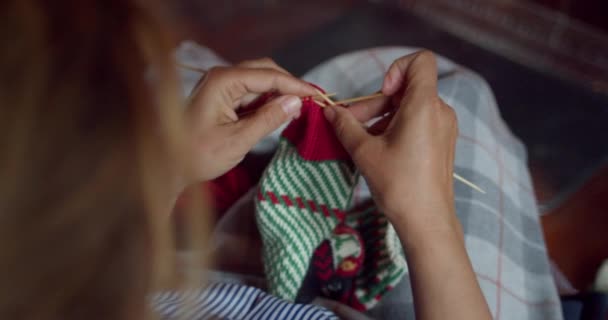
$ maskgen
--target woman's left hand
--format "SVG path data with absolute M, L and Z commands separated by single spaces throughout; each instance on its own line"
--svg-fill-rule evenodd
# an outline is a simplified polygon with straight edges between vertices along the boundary
M 314 88 L 303 81 L 294 77 L 269 59 L 262 59 L 249 61 L 230 67 L 211 68 L 191 94 L 191 102 L 186 112 L 187 134 L 190 139 L 186 171 L 184 182 L 188 184 L 198 181 L 210 180 L 223 174 L 238 164 L 258 141 L 290 120 L 299 116 L 302 103 L 300 97 L 316 94 Z M 281 95 L 260 108 L 253 114 L 241 118 L 236 114 L 236 109 L 253 101 L 260 93 L 275 91 Z

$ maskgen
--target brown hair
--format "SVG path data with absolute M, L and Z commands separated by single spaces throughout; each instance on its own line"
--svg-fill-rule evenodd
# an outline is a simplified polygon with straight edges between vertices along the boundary
M 175 80 L 170 61 L 171 38 L 155 12 L 128 0 L 51 1 L 37 0 L 11 0 L 0 3 L 0 38 L 2 45 L 0 56 L 0 284 L 0 319 L 140 319 L 146 317 L 146 295 L 157 286 L 158 275 L 170 272 L 171 256 L 172 245 L 167 218 L 167 194 L 175 190 L 163 183 L 176 168 L 166 164 L 175 164 L 177 116 Z

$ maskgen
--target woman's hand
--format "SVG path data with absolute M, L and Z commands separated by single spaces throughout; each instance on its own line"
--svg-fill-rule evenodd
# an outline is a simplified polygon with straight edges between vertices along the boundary
M 314 89 L 305 82 L 294 77 L 269 59 L 263 59 L 245 62 L 232 67 L 221 67 L 210 69 L 191 95 L 191 102 L 186 112 L 186 119 L 188 126 L 188 134 L 191 139 L 190 147 L 192 151 L 184 183 L 188 184 L 197 181 L 212 179 L 221 175 L 237 165 L 257 142 L 289 120 L 299 116 L 301 105 L 300 97 L 316 94 Z M 242 118 L 237 117 L 236 109 L 253 101 L 260 93 L 276 91 L 282 95 L 263 106 L 254 113 Z
M 454 214 L 452 177 L 455 145 L 458 129 L 454 111 L 437 96 L 437 69 L 434 55 L 426 50 L 401 58 L 393 63 L 386 75 L 382 90 L 386 98 L 354 105 L 349 108 L 326 108 L 326 117 L 334 126 L 338 137 L 367 181 L 377 203 L 390 220 L 417 232 L 441 231 L 446 228 L 460 230 Z M 367 129 L 360 123 L 386 113 L 383 119 Z
M 416 319 L 490 319 L 491 315 L 478 284 L 465 248 L 463 235 L 454 211 L 452 174 L 457 130 L 457 123 L 454 111 L 439 98 L 437 92 L 437 71 L 435 59 L 432 53 L 424 51 L 398 59 L 390 68 L 384 80 L 382 91 L 388 97 L 369 103 L 355 105 L 348 109 L 337 107 L 326 108 L 325 115 L 335 127 L 337 135 L 366 179 L 377 203 L 392 223 L 407 254 L 416 315 Z M 360 123 L 384 112 L 389 114 L 367 130 Z

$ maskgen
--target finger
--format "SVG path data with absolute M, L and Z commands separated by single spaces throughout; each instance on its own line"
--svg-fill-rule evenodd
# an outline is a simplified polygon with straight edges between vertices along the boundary
M 435 56 L 431 51 L 425 50 L 404 57 L 397 60 L 390 66 L 383 83 L 382 92 L 389 96 L 394 94 L 401 88 L 405 86 L 409 87 L 413 86 L 426 88 L 427 91 L 434 91 L 436 94 L 437 82 L 437 68 Z
M 240 63 L 236 66 L 245 68 L 272 69 L 287 75 L 291 75 L 288 71 L 281 67 L 277 64 L 271 59 L 266 57 L 267 58 L 263 58 L 252 60 L 247 60 Z M 261 95 L 258 93 L 248 93 L 241 98 L 240 105 L 247 105 L 251 103 L 257 99 Z
M 260 68 L 273 69 L 277 71 L 281 72 L 285 74 L 292 75 L 288 71 L 280 66 L 275 62 L 271 59 L 266 57 L 267 58 L 263 58 L 252 60 L 247 60 L 240 63 L 236 66 L 247 68 Z
M 242 141 L 245 143 L 247 148 L 251 148 L 263 138 L 291 119 L 299 117 L 301 110 L 302 102 L 300 98 L 296 96 L 283 96 L 269 102 L 249 117 L 242 119 L 237 122 L 239 128 L 237 133 Z
M 357 158 L 357 150 L 369 136 L 365 129 L 362 125 L 348 109 L 338 106 L 329 106 L 324 108 L 324 113 L 326 118 L 332 125 L 338 139 L 353 158 Z
M 392 113 L 387 115 L 380 119 L 369 127 L 368 130 L 369 133 L 374 136 L 383 134 L 393 119 L 394 113 L 393 115 Z
M 235 108 L 240 104 L 240 99 L 247 94 L 254 93 L 263 93 L 271 91 L 277 91 L 283 95 L 287 95 L 306 96 L 315 94 L 313 87 L 301 80 L 273 69 L 254 69 L 238 67 L 233 67 L 229 68 L 217 68 L 210 71 L 208 84 L 214 88 L 224 91 Z
M 391 110 L 393 108 L 390 104 L 390 97 L 385 96 L 366 101 L 356 103 L 348 107 L 348 109 L 355 117 L 358 121 L 362 122 L 366 122 L 375 117 L 380 116 Z

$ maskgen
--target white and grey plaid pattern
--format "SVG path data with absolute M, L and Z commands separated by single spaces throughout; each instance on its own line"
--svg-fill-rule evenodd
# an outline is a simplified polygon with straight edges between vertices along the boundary
M 562 319 L 560 301 L 554 284 L 539 219 L 539 214 L 526 161 L 526 151 L 521 142 L 515 138 L 502 119 L 491 89 L 482 78 L 470 71 L 438 56 L 439 84 L 439 96 L 457 112 L 460 133 L 458 138 L 455 162 L 455 171 L 485 190 L 487 194 L 482 194 L 459 182 L 454 181 L 456 210 L 465 232 L 466 246 L 481 287 L 495 319 Z M 365 50 L 339 56 L 313 69 L 304 76 L 305 80 L 319 85 L 330 92 L 338 92 L 341 98 L 355 97 L 379 91 L 386 70 L 395 59 L 418 50 L 413 48 L 391 47 Z M 371 312 L 379 318 L 394 319 L 407 314 L 413 317 L 413 302 L 408 277 L 400 286 L 381 303 L 380 307 Z M 370 196 L 364 183 L 359 186 L 357 196 L 360 202 Z
M 502 119 L 493 94 L 487 83 L 475 73 L 444 58 L 438 56 L 439 84 L 439 96 L 456 110 L 460 132 L 457 143 L 455 171 L 485 190 L 487 194 L 482 194 L 459 182 L 454 181 L 456 210 L 464 229 L 467 250 L 483 292 L 495 319 L 562 319 L 559 299 L 552 276 L 539 219 L 539 212 L 526 162 L 526 149 L 511 132 Z M 338 98 L 348 98 L 372 93 L 380 89 L 385 72 L 392 62 L 402 56 L 415 52 L 416 48 L 388 47 L 370 49 L 342 55 L 323 63 L 306 74 L 303 78 L 324 88 L 329 92 L 339 92 Z M 383 299 L 378 307 L 371 311 L 371 315 L 380 319 L 413 319 L 413 301 L 408 276 L 396 288 Z M 253 151 L 266 152 L 277 144 L 281 128 L 260 143 Z M 181 61 L 207 68 L 210 64 L 191 55 L 177 54 Z M 370 196 L 364 181 L 357 188 L 356 201 L 363 201 Z M 182 71 L 186 87 L 193 85 L 188 71 Z M 189 44 L 187 50 L 209 52 L 208 48 L 200 48 Z M 222 64 L 226 62 L 210 54 L 211 59 Z

